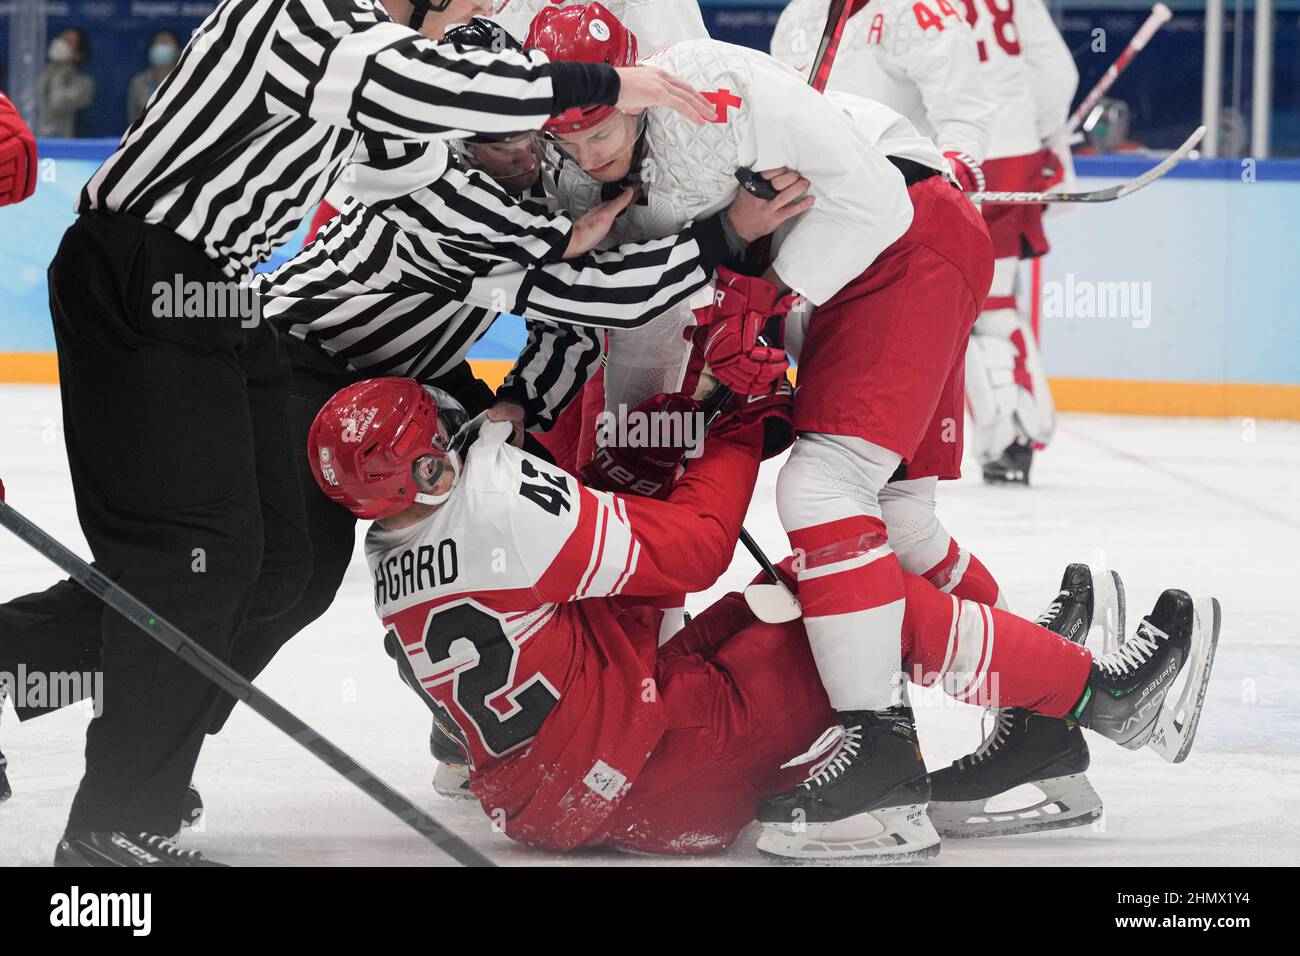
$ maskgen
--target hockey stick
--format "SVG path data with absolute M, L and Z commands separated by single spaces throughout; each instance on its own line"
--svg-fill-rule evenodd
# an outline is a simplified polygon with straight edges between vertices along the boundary
M 987 192 L 968 193 L 967 197 L 974 203 L 983 204 L 1102 203 L 1124 198 L 1161 178 L 1189 156 L 1205 135 L 1206 127 L 1200 125 L 1182 145 L 1157 165 L 1139 176 L 1107 188 L 1085 192 Z
M 1154 34 L 1172 18 L 1172 11 L 1163 3 L 1156 3 L 1149 16 L 1114 62 L 1097 82 L 1075 111 L 1071 114 L 1063 128 L 1044 141 L 1044 145 L 1062 139 L 1068 140 L 1086 119 L 1096 105 L 1105 95 L 1139 52 L 1143 50 Z
M 463 866 L 494 867 L 489 859 L 455 835 L 247 680 L 171 624 L 155 615 L 148 607 L 4 502 L 4 485 L 0 481 L 0 524 L 38 551 L 93 594 L 209 680 L 260 714 Z

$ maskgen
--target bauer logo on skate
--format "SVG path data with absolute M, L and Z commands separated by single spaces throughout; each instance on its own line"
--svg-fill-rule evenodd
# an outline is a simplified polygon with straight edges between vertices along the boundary
M 1152 324 L 1152 283 L 1148 281 L 1112 281 L 1100 282 L 1077 279 L 1073 273 L 1067 273 L 1063 282 L 1049 281 L 1043 283 L 1042 315 L 1049 318 L 1108 319 L 1131 319 L 1133 329 L 1144 329 Z

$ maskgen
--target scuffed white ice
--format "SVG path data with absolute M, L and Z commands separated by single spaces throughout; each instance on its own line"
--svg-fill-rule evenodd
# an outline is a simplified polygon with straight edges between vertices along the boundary
M 1291 424 L 1064 415 L 1056 443 L 1034 466 L 1032 490 L 985 488 L 969 461 L 965 480 L 940 486 L 940 514 L 954 535 L 991 567 L 1016 610 L 1033 615 L 1053 596 L 1063 565 L 1078 559 L 1119 569 L 1128 587 L 1130 625 L 1149 610 L 1161 588 L 1175 586 L 1220 597 L 1224 610 L 1224 633 L 1197 744 L 1187 763 L 1171 767 L 1147 750 L 1133 755 L 1093 736 L 1091 778 L 1107 807 L 1101 826 L 984 841 L 947 841 L 934 865 L 993 864 L 1291 864 L 1300 848 L 1300 634 L 1295 611 L 1300 527 L 1300 426 Z M 727 854 L 674 861 L 603 853 L 558 858 L 510 843 L 473 804 L 442 799 L 432 793 L 427 710 L 395 677 L 369 606 L 364 564 L 357 558 L 334 608 L 291 643 L 263 677 L 265 690 L 495 859 L 506 865 L 748 865 L 760 862 L 748 834 Z M 438 852 L 257 716 L 242 708 L 205 749 L 195 778 L 207 805 L 206 824 L 182 842 L 225 862 L 247 865 L 433 865 L 445 862 Z M 9 712 L 0 723 L 0 747 L 9 758 L 14 798 L 0 808 L 0 864 L 48 864 L 80 773 L 87 712 L 78 707 L 19 727 Z M 12 505 L 84 555 L 63 450 L 57 389 L 37 386 L 0 386 L 0 473 Z M 974 747 L 980 738 L 979 712 L 926 691 L 915 699 L 928 762 L 936 768 Z M 58 572 L 6 532 L 0 531 L 0 600 L 47 587 Z M 750 514 L 749 528 L 775 558 L 785 543 L 772 502 L 776 466 L 767 465 Z M 692 602 L 696 607 L 747 582 L 755 572 L 742 548 L 719 587 Z

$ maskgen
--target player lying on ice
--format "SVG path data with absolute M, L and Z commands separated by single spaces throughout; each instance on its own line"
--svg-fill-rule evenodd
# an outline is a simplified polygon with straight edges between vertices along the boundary
M 322 491 L 361 518 L 374 521 L 366 541 L 377 607 L 400 671 L 469 759 L 471 787 L 489 817 L 514 839 L 554 852 L 602 846 L 664 854 L 698 854 L 725 848 L 756 815 L 765 823 L 759 849 L 780 857 L 880 861 L 932 856 L 939 846 L 923 810 L 929 785 L 923 771 L 883 813 L 787 815 L 783 795 L 809 774 L 803 764 L 830 748 L 918 749 L 913 731 L 874 733 L 840 723 L 822 687 L 802 622 L 762 623 L 739 595 L 725 596 L 660 648 L 656 597 L 710 587 L 729 564 L 765 448 L 792 416 L 787 389 L 737 407 L 715 422 L 700 456 L 683 463 L 684 447 L 616 451 L 593 460 L 583 481 L 511 444 L 511 422 L 467 419 L 453 399 L 411 379 L 382 378 L 351 385 L 331 398 L 312 425 L 308 456 Z M 900 650 L 909 675 L 961 698 L 1075 721 L 1133 750 L 1151 742 L 1161 719 L 1160 701 L 1207 633 L 1187 594 L 1168 590 L 1120 651 L 1098 658 L 1058 634 L 1088 629 L 1089 593 L 1060 594 L 1049 630 L 1004 611 L 945 595 L 923 578 L 907 574 Z M 694 398 L 661 395 L 636 410 L 654 422 L 699 412 Z M 842 796 L 834 757 L 812 772 L 827 807 Z M 626 481 L 628 471 L 664 499 L 612 494 L 592 485 Z M 819 748 L 795 755 L 820 734 Z

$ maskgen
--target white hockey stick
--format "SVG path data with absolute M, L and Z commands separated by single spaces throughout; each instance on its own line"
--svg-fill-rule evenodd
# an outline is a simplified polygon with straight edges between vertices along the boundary
M 1084 192 L 979 192 L 966 194 L 976 204 L 1094 203 L 1108 202 L 1130 195 L 1162 177 L 1190 155 L 1206 134 L 1206 126 L 1199 126 L 1181 146 L 1153 168 L 1130 180 L 1103 189 Z
M 1062 129 L 1045 140 L 1044 144 L 1064 139 L 1068 141 L 1134 58 L 1147 44 L 1154 34 L 1172 18 L 1172 11 L 1163 3 L 1157 3 L 1146 20 L 1116 60 L 1103 75 L 1075 111 L 1071 115 Z

